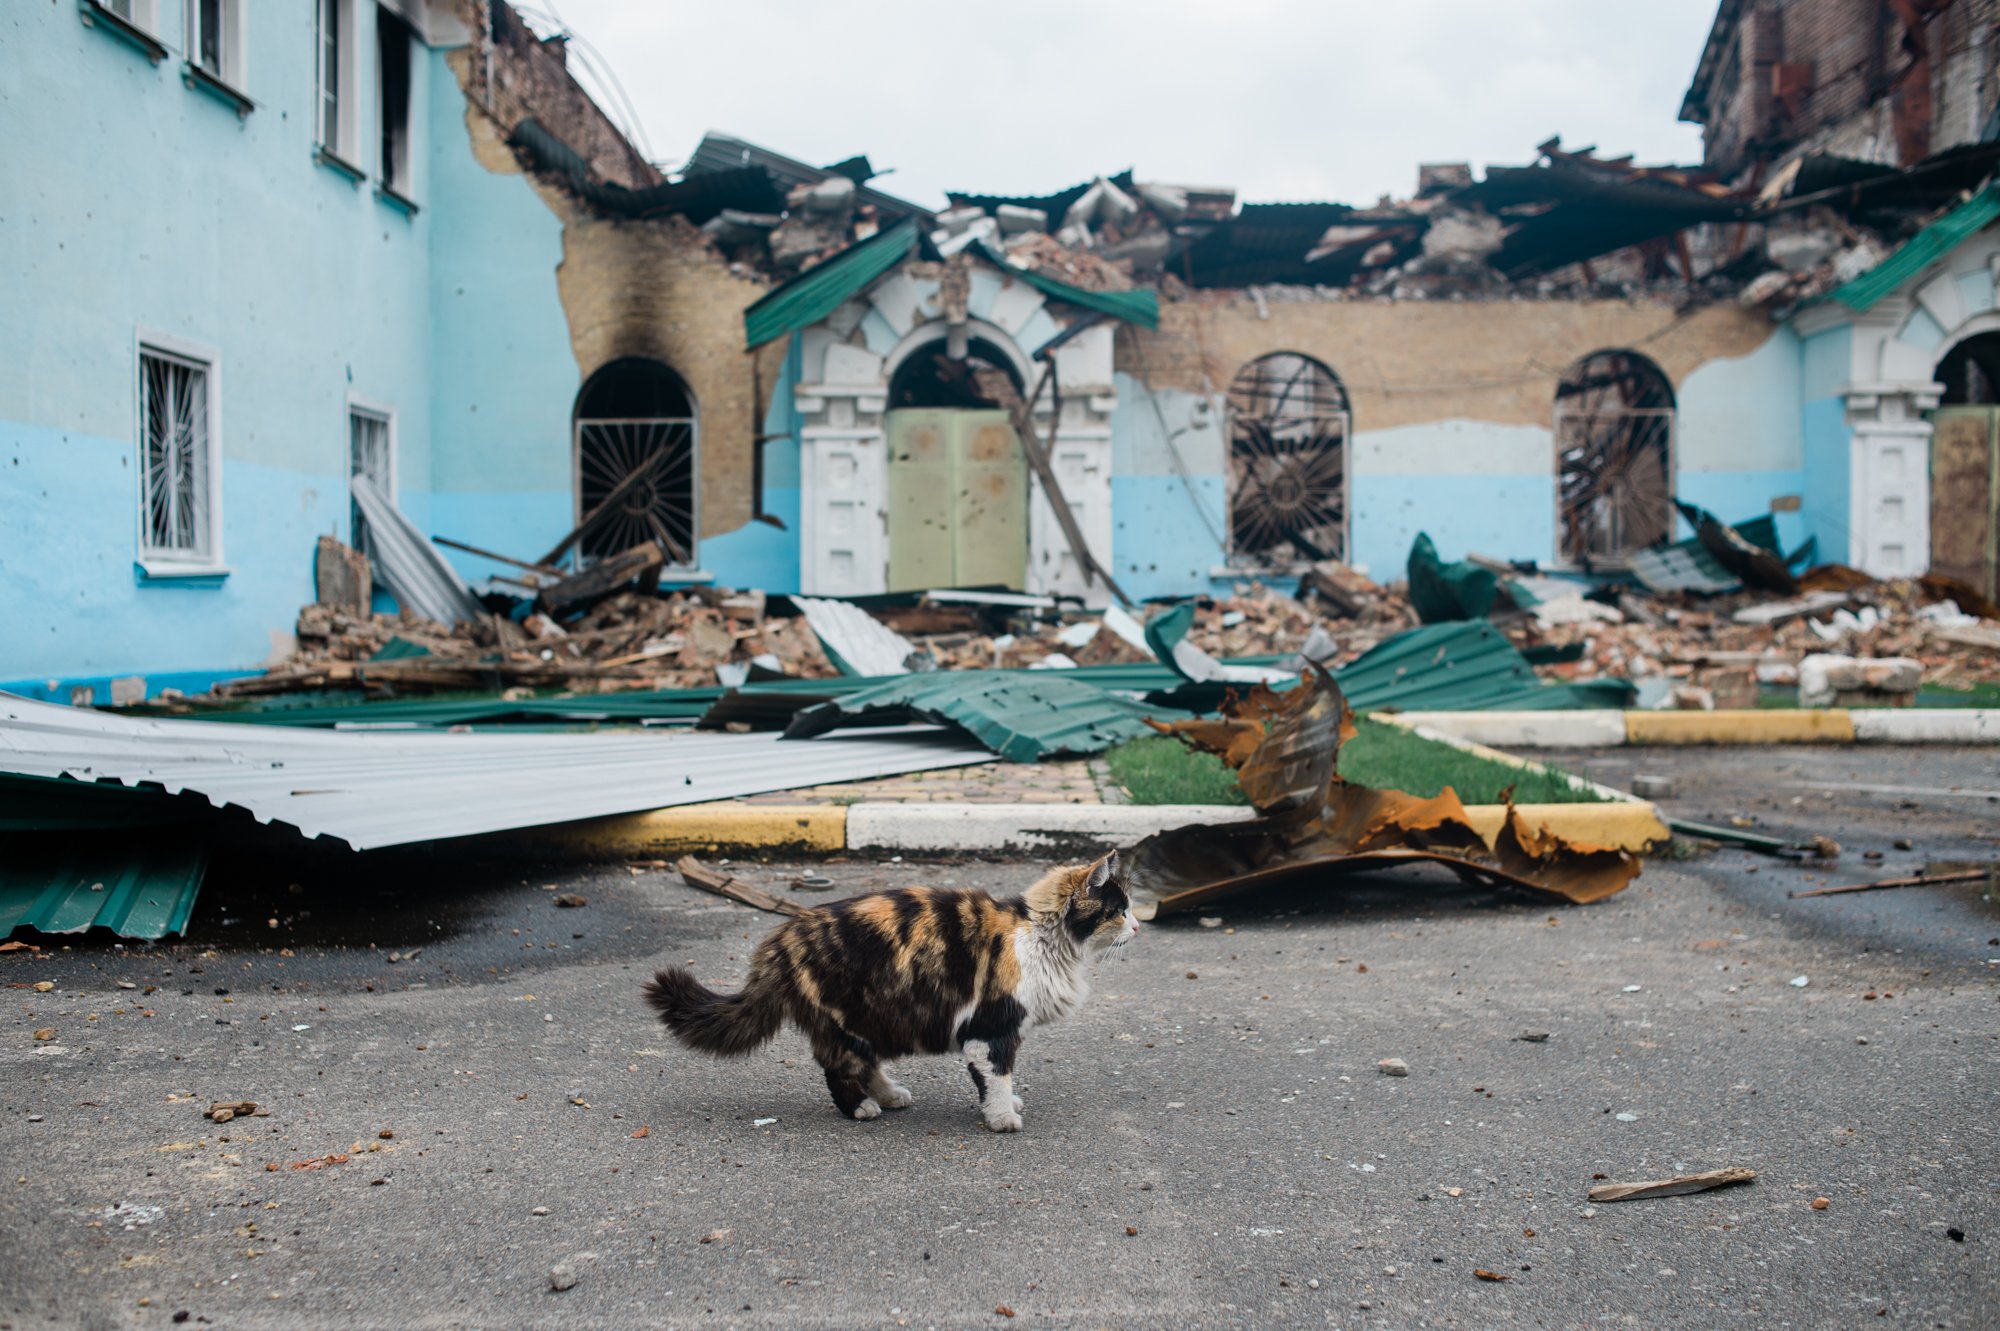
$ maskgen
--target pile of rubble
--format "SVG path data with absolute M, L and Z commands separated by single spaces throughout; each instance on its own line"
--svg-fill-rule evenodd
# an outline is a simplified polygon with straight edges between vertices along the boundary
M 296 625 L 297 648 L 263 675 L 221 686 L 226 696 L 351 687 L 409 692 L 526 687 L 589 693 L 713 686 L 723 677 L 745 678 L 753 666 L 774 675 L 816 678 L 837 674 L 803 619 L 767 616 L 764 593 L 701 588 L 661 596 L 631 589 L 609 596 L 566 622 L 539 611 L 520 621 L 495 613 L 449 627 L 410 613 L 362 615 L 316 602 L 303 608 Z
M 1790 686 L 1801 683 L 1801 667 L 1814 657 L 1907 663 L 1875 702 L 1913 702 L 1917 683 L 1946 689 L 2000 682 L 2000 611 L 1974 589 L 1938 576 L 1880 582 L 1831 566 L 1805 575 L 1800 597 L 1775 600 L 1765 593 L 1744 592 L 1718 597 L 1620 595 L 1616 607 L 1586 600 L 1590 615 L 1529 613 L 1505 625 L 1515 645 L 1544 657 L 1572 657 L 1538 667 L 1543 676 L 1567 681 L 1617 675 L 1640 686 L 1642 705 L 1729 709 L 1756 707 L 1762 685 Z
M 1417 617 L 1400 590 L 1382 587 L 1338 562 L 1327 561 L 1306 572 L 1296 599 L 1254 580 L 1238 584 L 1230 595 L 1198 600 L 1187 640 L 1212 656 L 1223 659 L 1307 655 L 1338 665 L 1418 623 Z M 911 632 L 912 622 L 890 613 L 888 622 L 907 631 L 912 643 L 942 669 L 1047 668 L 1152 662 L 1155 658 L 1143 637 L 1143 612 L 1112 611 L 1104 615 L 1048 613 L 1043 619 L 1013 618 L 1004 632 L 967 630 L 938 633 Z

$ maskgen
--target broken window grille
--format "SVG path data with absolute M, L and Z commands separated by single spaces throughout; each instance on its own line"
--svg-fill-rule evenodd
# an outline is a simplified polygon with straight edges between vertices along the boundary
M 1600 351 L 1577 363 L 1560 381 L 1554 406 L 1558 459 L 1560 553 L 1564 560 L 1580 566 L 1618 566 L 1631 554 L 1669 538 L 1674 520 L 1672 462 L 1675 408 L 1671 385 L 1663 371 L 1647 357 L 1628 351 Z
M 140 351 L 140 410 L 143 433 L 141 516 L 143 554 L 204 563 L 214 557 L 212 513 L 212 451 L 209 366 L 200 361 L 148 347 Z
M 578 398 L 575 431 L 578 520 L 592 513 L 636 471 L 644 475 L 617 495 L 612 510 L 586 532 L 579 543 L 580 557 L 585 564 L 655 540 L 675 566 L 687 568 L 695 565 L 699 530 L 698 471 L 698 421 L 691 397 L 682 381 L 667 366 L 645 358 L 625 358 L 609 363 L 591 376 Z
M 1274 353 L 1249 363 L 1234 377 L 1228 396 L 1230 431 L 1230 493 L 1232 554 L 1263 565 L 1347 557 L 1347 446 L 1351 417 L 1346 392 L 1337 377 L 1321 363 L 1294 353 Z
M 390 417 L 385 413 L 353 407 L 349 413 L 350 477 L 365 477 L 374 483 L 383 495 L 394 499 Z M 375 557 L 366 522 L 359 504 L 350 499 L 352 543 L 355 549 Z

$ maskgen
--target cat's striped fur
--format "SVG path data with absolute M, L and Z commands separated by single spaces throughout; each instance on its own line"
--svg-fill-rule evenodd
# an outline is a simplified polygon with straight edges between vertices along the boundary
M 647 999 L 677 1038 L 691 1048 L 724 1057 L 745 1055 L 774 1037 L 787 1019 L 807 1035 L 837 1107 L 850 1118 L 867 1119 L 910 1103 L 910 1094 L 884 1073 L 884 1062 L 914 1054 L 956 1054 L 963 1058 L 979 1093 L 983 1120 L 995 1132 L 1021 1128 L 1021 1103 L 1012 1086 L 1013 1065 L 1025 1028 L 1066 1016 L 1088 995 L 1085 961 L 1137 931 L 1115 852 L 1090 864 L 1057 868 L 1018 897 L 996 899 L 981 891 L 913 887 L 836 902 L 780 925 L 757 946 L 743 990 L 730 996 L 707 989 L 684 967 L 660 971 L 646 987 Z

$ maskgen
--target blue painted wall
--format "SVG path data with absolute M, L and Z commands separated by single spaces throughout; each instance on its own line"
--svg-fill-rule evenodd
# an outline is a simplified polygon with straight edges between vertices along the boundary
M 318 534 L 347 535 L 348 404 L 351 397 L 394 409 L 398 502 L 419 525 L 512 551 L 568 528 L 568 417 L 578 380 L 555 287 L 561 226 L 522 177 L 489 174 L 470 156 L 459 89 L 439 50 L 415 52 L 409 193 L 420 207 L 414 215 L 315 159 L 313 5 L 262 3 L 249 6 L 243 89 L 256 105 L 247 116 L 183 79 L 184 0 L 159 0 L 157 31 L 172 53 L 158 64 L 103 26 L 86 26 L 75 3 L 5 5 L 0 19 L 0 273 L 9 317 L 0 320 L 0 570 L 16 631 L 0 641 L 0 687 L 72 677 L 199 675 L 255 667 L 272 654 L 313 592 L 312 557 Z M 137 568 L 137 345 L 144 337 L 165 336 L 210 350 L 219 386 L 223 577 L 152 579 Z M 374 4 L 357 5 L 361 89 L 374 88 Z M 358 164 L 375 176 L 378 134 L 371 94 L 361 98 Z
M 1817 537 L 1819 557 L 1824 562 L 1853 562 L 1850 506 L 1852 439 L 1841 391 L 1851 380 L 1852 333 L 1846 324 L 1804 338 L 1802 362 L 1803 505 L 1801 514 L 1807 531 Z
M 802 375 L 802 337 L 795 332 L 773 389 L 763 425 L 763 484 L 760 511 L 784 524 L 780 527 L 755 519 L 730 532 L 702 540 L 700 558 L 704 569 L 713 573 L 720 585 L 789 593 L 800 590 L 801 469 L 800 464 L 800 433 L 802 425 L 792 394 Z

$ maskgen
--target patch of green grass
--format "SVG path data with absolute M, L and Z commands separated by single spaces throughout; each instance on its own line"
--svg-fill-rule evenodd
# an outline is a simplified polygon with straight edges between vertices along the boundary
M 1572 786 L 1557 772 L 1523 771 L 1410 733 L 1395 726 L 1363 718 L 1356 737 L 1341 750 L 1340 773 L 1347 780 L 1371 787 L 1401 790 L 1421 797 L 1434 796 L 1450 785 L 1465 804 L 1495 803 L 1506 786 L 1513 785 L 1516 804 L 1603 802 L 1593 790 Z M 1132 740 L 1109 751 L 1105 759 L 1113 776 L 1139 804 L 1199 803 L 1210 804 L 1247 804 L 1232 772 L 1214 755 L 1192 752 L 1170 737 L 1150 737 Z
M 1109 750 L 1104 757 L 1113 778 L 1131 794 L 1134 804 L 1248 804 L 1232 771 L 1216 756 L 1189 750 L 1177 740 L 1163 735 L 1133 739 Z

